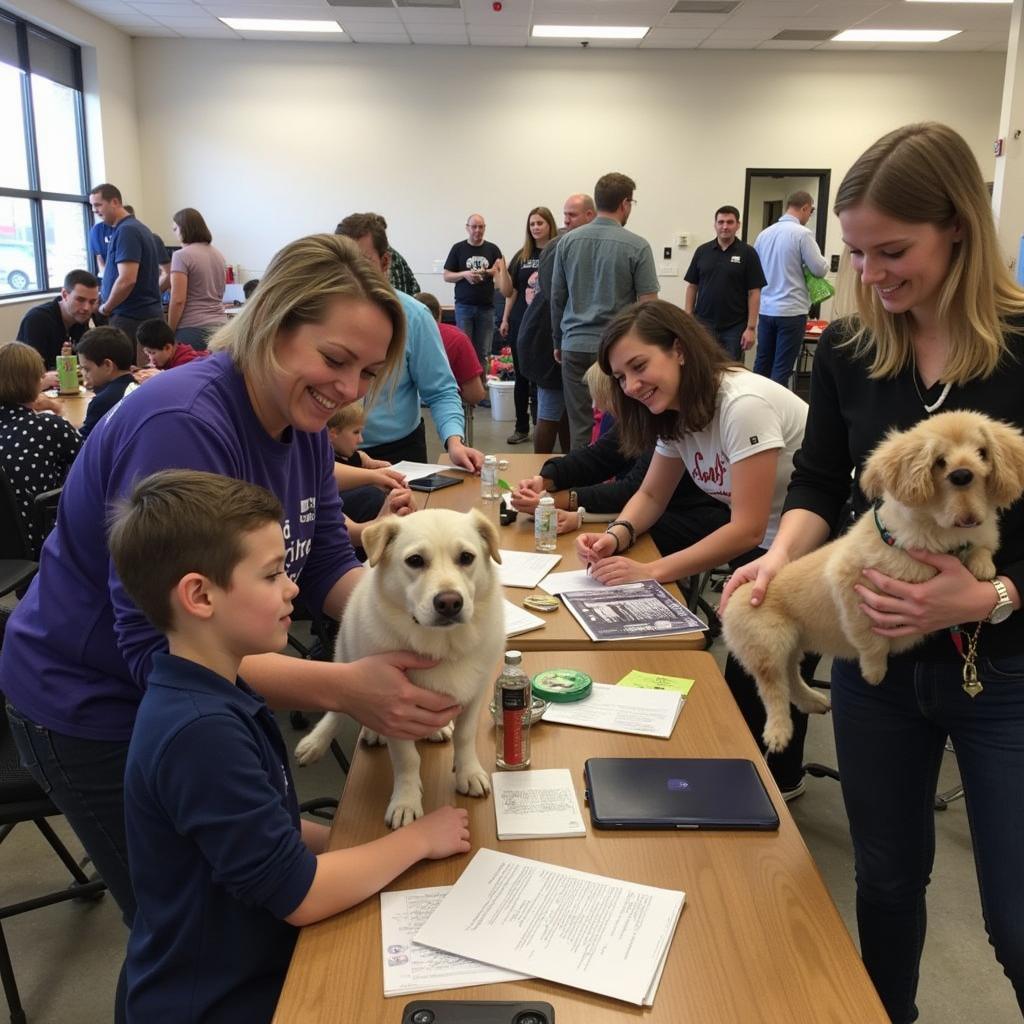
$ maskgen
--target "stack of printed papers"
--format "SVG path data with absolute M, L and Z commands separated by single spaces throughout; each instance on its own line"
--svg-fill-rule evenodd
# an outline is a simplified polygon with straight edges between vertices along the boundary
M 492 773 L 492 789 L 498 839 L 505 840 L 584 836 L 586 832 L 569 769 L 540 769 L 527 771 Z
M 500 549 L 499 576 L 502 586 L 532 589 L 542 580 L 561 559 L 562 555 L 519 551 Z
M 544 715 L 545 722 L 585 727 L 609 731 L 651 736 L 668 739 L 671 735 L 683 705 L 684 697 L 677 691 L 640 688 L 593 683 L 591 693 L 582 700 L 569 703 L 549 703 Z

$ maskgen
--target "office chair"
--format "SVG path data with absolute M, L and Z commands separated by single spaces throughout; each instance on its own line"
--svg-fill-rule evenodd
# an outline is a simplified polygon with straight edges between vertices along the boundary
M 14 592 L 19 594 L 25 589 L 37 570 L 36 554 L 30 545 L 18 507 L 16 497 L 8 479 L 0 468 L 0 597 Z M 41 502 L 36 508 L 42 509 L 47 506 Z
M 6 839 L 18 823 L 33 822 L 70 873 L 71 881 L 67 887 L 42 895 L 0 906 L 0 975 L 8 1006 L 12 1024 L 27 1024 L 27 1017 L 22 1006 L 3 929 L 3 921 L 8 918 L 70 900 L 99 900 L 107 888 L 102 879 L 88 877 L 45 819 L 61 814 L 27 770 L 21 766 L 6 715 L 0 712 L 0 844 Z M 0 609 L 0 643 L 9 612 Z

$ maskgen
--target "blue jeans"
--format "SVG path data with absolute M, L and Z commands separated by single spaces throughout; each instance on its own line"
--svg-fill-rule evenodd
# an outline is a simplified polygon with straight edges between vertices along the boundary
M 713 329 L 712 333 L 732 359 L 743 362 L 742 335 L 746 328 L 746 323 L 742 322 L 730 327 Z
M 787 316 L 767 316 L 763 314 L 758 318 L 757 339 L 754 372 L 768 377 L 784 386 L 788 385 L 796 364 L 806 327 L 807 315 Z
M 455 325 L 470 337 L 475 351 L 486 375 L 491 353 L 491 346 L 494 329 L 494 305 L 478 306 L 455 302 Z
M 64 735 L 36 724 L 7 703 L 6 710 L 21 762 L 66 818 L 120 907 L 126 924 L 130 927 L 135 911 L 135 898 L 129 874 L 124 813 L 124 777 L 128 741 L 94 741 Z
M 832 674 L 832 715 L 840 777 L 854 847 L 858 925 L 863 961 L 894 1024 L 917 1020 L 915 997 L 926 926 L 925 894 L 933 862 L 935 843 L 933 802 L 947 734 L 953 742 L 964 790 L 986 930 L 997 958 L 1014 987 L 1019 1005 L 1024 1009 L 1024 890 L 1020 878 L 1024 851 L 1024 655 L 994 660 L 979 659 L 978 670 L 984 689 L 973 699 L 963 692 L 960 663 L 915 663 L 912 654 L 890 660 L 888 674 L 878 687 L 866 684 L 855 661 L 835 661 Z
M 176 328 L 175 337 L 176 341 L 186 344 L 199 351 L 207 350 L 209 338 L 218 330 L 221 325 L 214 324 L 203 326 L 181 327 Z

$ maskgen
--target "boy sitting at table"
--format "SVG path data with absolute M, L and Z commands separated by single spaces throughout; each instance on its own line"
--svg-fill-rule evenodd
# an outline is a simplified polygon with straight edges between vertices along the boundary
M 329 828 L 301 819 L 285 745 L 271 710 L 237 675 L 242 658 L 284 648 L 297 586 L 286 576 L 281 504 L 266 490 L 238 480 L 198 471 L 166 470 L 143 479 L 115 514 L 108 546 L 125 591 L 156 628 L 167 634 L 169 653 L 155 653 L 129 747 L 125 776 L 125 807 L 130 871 L 138 907 L 127 946 L 127 1021 L 271 1021 L 300 926 L 327 918 L 368 898 L 422 858 L 438 859 L 469 850 L 468 812 L 448 806 L 366 845 L 326 853 Z
M 190 345 L 176 341 L 175 332 L 163 318 L 156 317 L 143 321 L 137 329 L 137 341 L 146 353 L 152 369 L 158 371 L 171 369 L 208 354 L 206 351 L 198 351 Z
M 135 353 L 135 345 L 122 330 L 110 326 L 92 328 L 84 334 L 77 344 L 77 353 L 85 385 L 94 391 L 94 396 L 87 407 L 86 415 L 79 432 L 83 438 L 87 436 L 103 416 L 123 398 L 128 387 L 133 384 L 132 365 Z

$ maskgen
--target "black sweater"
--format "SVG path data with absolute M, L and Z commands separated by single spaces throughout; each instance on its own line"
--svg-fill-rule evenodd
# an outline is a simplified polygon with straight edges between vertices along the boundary
M 850 349 L 837 347 L 849 334 L 848 326 L 839 321 L 824 331 L 819 342 L 812 371 L 809 411 L 803 444 L 796 454 L 785 509 L 810 509 L 831 524 L 837 524 L 844 505 L 849 499 L 858 516 L 870 505 L 857 484 L 866 459 L 891 428 L 906 429 L 928 416 L 915 386 L 914 369 L 909 366 L 891 379 L 868 379 L 868 360 L 855 359 Z M 976 410 L 1024 430 L 1024 334 L 1016 333 L 1007 336 L 1008 353 L 995 373 L 986 380 L 974 380 L 961 387 L 954 385 L 937 411 Z M 998 573 L 1011 579 L 1024 595 L 1024 502 L 1020 499 L 1000 516 L 1000 548 L 994 557 Z M 1024 654 L 1024 617 L 1019 610 L 999 625 L 983 625 L 978 646 L 979 658 Z M 905 656 L 924 661 L 960 660 L 946 630 L 934 634 L 922 645 Z M 938 384 L 926 392 L 918 379 L 917 384 L 929 405 L 937 400 L 944 385 Z M 855 474 L 851 496 L 851 469 Z

